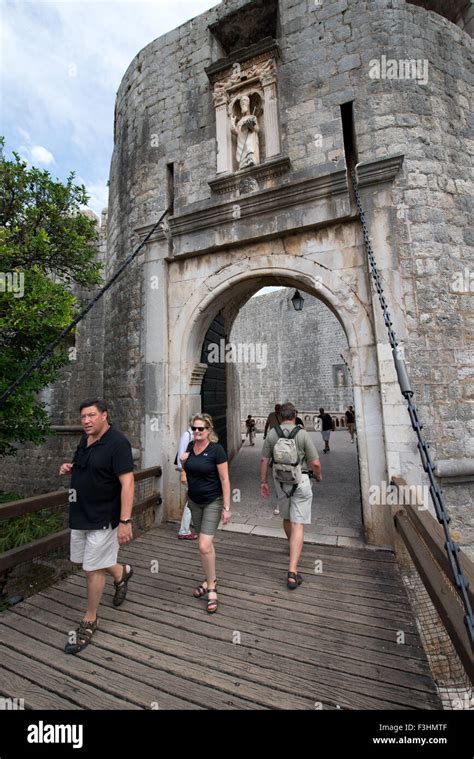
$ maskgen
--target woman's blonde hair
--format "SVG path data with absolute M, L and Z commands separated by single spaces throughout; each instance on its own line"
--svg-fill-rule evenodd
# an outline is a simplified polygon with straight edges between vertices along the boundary
M 217 443 L 219 439 L 217 434 L 214 429 L 213 421 L 211 416 L 207 414 L 197 414 L 192 417 L 191 426 L 193 426 L 197 420 L 204 422 L 206 426 L 210 429 L 209 437 L 209 441 L 213 443 Z

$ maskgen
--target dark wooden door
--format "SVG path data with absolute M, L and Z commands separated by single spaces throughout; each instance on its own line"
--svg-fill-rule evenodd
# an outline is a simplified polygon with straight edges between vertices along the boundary
M 227 404 L 226 381 L 226 370 L 224 349 L 227 342 L 223 317 L 220 313 L 212 323 L 206 335 L 203 346 L 201 361 L 208 364 L 208 368 L 203 378 L 201 394 L 202 412 L 210 414 L 213 418 L 215 429 L 219 437 L 219 441 L 227 452 Z M 219 348 L 219 362 L 209 362 L 210 350 L 211 345 Z M 224 357 L 224 361 L 220 361 Z

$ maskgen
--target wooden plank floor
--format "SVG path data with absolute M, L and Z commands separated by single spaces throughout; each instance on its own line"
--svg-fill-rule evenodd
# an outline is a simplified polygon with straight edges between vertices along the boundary
M 26 708 L 37 709 L 438 709 L 441 707 L 396 563 L 391 553 L 320 545 L 305 545 L 301 569 L 306 580 L 295 592 L 286 589 L 287 542 L 279 539 L 219 532 L 217 538 L 219 609 L 216 615 L 207 615 L 204 601 L 192 598 L 191 589 L 202 579 L 196 542 L 177 541 L 176 526 L 165 525 L 142 536 L 121 552 L 121 559 L 133 564 L 135 573 L 130 585 L 128 598 L 119 610 L 112 606 L 112 583 L 109 577 L 99 613 L 99 629 L 89 647 L 76 657 L 63 654 L 67 632 L 74 629 L 84 610 L 85 582 L 82 574 L 72 576 L 0 615 L 0 695 L 24 699 Z

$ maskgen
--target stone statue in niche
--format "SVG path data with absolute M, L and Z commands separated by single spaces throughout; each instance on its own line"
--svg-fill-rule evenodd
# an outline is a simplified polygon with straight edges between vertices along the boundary
M 337 370 L 337 384 L 340 388 L 341 387 L 345 385 L 345 378 L 343 370 L 339 367 Z
M 209 77 L 212 84 L 216 119 L 216 140 L 217 144 L 216 165 L 217 175 L 228 175 L 237 173 L 235 190 L 238 186 L 240 172 L 252 173 L 252 169 L 259 169 L 264 164 L 268 164 L 281 158 L 280 138 L 278 120 L 277 69 L 273 50 L 241 63 L 236 62 L 217 74 L 210 73 Z
M 259 165 L 260 163 L 259 127 L 256 114 L 257 105 L 251 113 L 250 102 L 250 97 L 247 95 L 242 95 L 239 100 L 241 117 L 239 118 L 235 113 L 231 115 L 232 128 L 232 133 L 236 135 L 237 139 L 236 152 L 236 162 L 239 170 Z

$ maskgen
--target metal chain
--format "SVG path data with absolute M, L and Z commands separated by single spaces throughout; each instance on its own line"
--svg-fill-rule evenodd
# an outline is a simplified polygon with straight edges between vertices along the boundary
M 135 251 L 128 256 L 111 278 L 101 289 L 97 294 L 80 312 L 75 318 L 25 371 L 3 393 L 0 397 L 0 408 L 4 405 L 13 392 L 29 378 L 33 373 L 37 369 L 72 330 L 86 315 L 114 283 L 135 258 L 170 211 L 168 207 Z
M 442 493 L 435 479 L 434 472 L 434 465 L 429 451 L 429 447 L 421 431 L 423 427 L 413 400 L 414 393 L 411 387 L 404 359 L 396 338 L 387 302 L 385 297 L 381 278 L 377 265 L 371 242 L 368 228 L 357 185 L 357 178 L 355 165 L 351 164 L 350 171 L 355 198 L 371 273 L 383 313 L 401 392 L 407 402 L 412 427 L 418 437 L 418 447 L 423 468 L 427 474 L 430 482 L 430 493 L 438 520 L 442 526 L 446 540 L 445 545 L 455 583 L 459 589 L 466 613 L 464 619 L 468 632 L 471 644 L 474 645 L 474 618 L 467 590 L 469 584 L 464 574 L 459 557 L 460 546 L 452 539 L 448 526 L 451 520 L 446 507 Z

